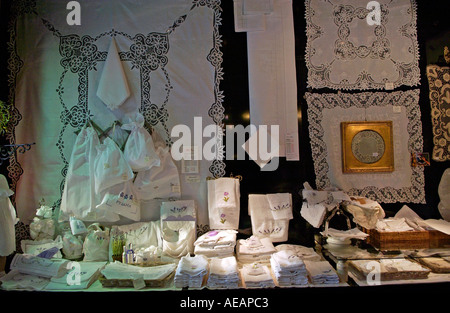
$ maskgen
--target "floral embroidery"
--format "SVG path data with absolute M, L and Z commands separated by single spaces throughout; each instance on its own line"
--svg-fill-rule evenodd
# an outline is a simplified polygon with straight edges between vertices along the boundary
M 276 227 L 271 229 L 267 229 L 259 230 L 258 232 L 263 235 L 267 235 L 276 234 L 282 231 L 282 227 Z
M 229 193 L 228 192 L 224 192 L 224 197 L 223 199 L 226 203 L 229 199 Z
M 291 207 L 292 206 L 288 203 L 287 203 L 285 204 L 284 204 L 276 206 L 269 208 L 273 211 L 277 211 L 285 209 L 290 209 Z
M 175 213 L 181 213 L 187 210 L 187 206 L 183 206 L 179 208 L 175 207 L 169 210 L 172 212 Z
M 225 216 L 226 218 L 226 216 L 223 212 L 220 216 L 220 221 L 223 225 L 226 221 Z

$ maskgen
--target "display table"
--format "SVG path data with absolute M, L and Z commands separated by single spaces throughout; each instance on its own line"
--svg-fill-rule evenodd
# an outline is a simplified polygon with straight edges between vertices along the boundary
M 328 244 L 324 239 L 323 243 L 317 241 L 316 250 L 320 253 L 335 266 L 341 281 L 347 282 L 351 285 L 363 286 L 374 285 L 411 284 L 423 283 L 450 282 L 450 248 L 420 249 L 405 249 L 394 251 L 383 251 L 375 249 L 374 247 L 365 243 L 361 243 L 357 245 L 340 245 Z

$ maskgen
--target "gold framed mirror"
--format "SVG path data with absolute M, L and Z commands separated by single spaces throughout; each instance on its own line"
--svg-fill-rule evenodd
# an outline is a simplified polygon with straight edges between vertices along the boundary
M 342 169 L 344 173 L 386 172 L 390 172 L 394 171 L 394 154 L 392 128 L 392 121 L 376 121 L 372 122 L 341 122 L 341 129 L 342 157 Z

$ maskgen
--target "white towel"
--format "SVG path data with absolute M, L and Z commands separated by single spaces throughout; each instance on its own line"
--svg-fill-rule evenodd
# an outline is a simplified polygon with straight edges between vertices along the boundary
M 239 229 L 240 201 L 240 189 L 239 180 L 234 178 L 219 178 L 214 180 L 210 180 L 207 182 L 208 192 L 208 211 L 210 227 L 212 229 Z
M 289 220 L 293 218 L 292 207 L 292 195 L 289 193 L 278 193 L 274 194 L 266 194 L 269 204 L 272 215 L 275 220 L 280 220 L 287 219 Z
M 269 203 L 267 199 L 266 195 L 249 194 L 248 206 L 249 214 L 251 217 L 252 231 L 253 235 L 262 236 L 266 236 L 270 238 L 274 242 L 280 242 L 287 241 L 288 237 L 289 219 L 283 219 L 275 220 L 271 212 Z
M 219 178 L 215 180 L 214 179 L 215 205 L 220 208 L 235 208 L 237 203 L 236 198 L 236 191 L 235 189 L 236 179 L 232 178 Z
M 109 109 L 114 110 L 116 109 L 131 95 L 127 80 L 120 58 L 114 38 L 112 38 L 108 53 L 100 79 L 97 91 L 97 95 L 106 105 Z

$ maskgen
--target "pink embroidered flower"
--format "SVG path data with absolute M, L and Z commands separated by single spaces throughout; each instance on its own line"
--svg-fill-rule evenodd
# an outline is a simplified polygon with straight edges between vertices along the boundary
M 226 218 L 225 220 L 226 215 L 222 213 L 220 216 L 220 221 L 223 225 L 226 221 Z
M 224 197 L 223 199 L 226 203 L 229 199 L 229 193 L 228 192 L 224 192 Z

